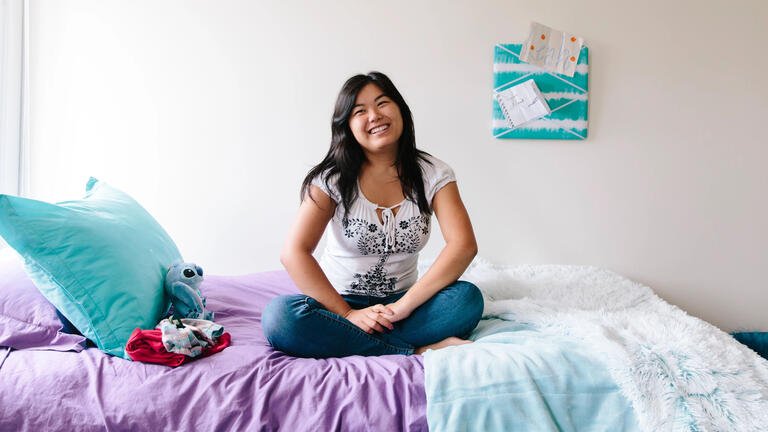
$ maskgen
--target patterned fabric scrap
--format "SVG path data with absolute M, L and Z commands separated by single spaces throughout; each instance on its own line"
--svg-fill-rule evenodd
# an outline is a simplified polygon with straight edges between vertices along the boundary
M 168 352 L 176 353 L 192 357 L 197 357 L 201 355 L 205 349 L 216 345 L 218 338 L 222 336 L 224 329 L 222 326 L 211 321 L 199 319 L 183 318 L 180 320 L 172 318 L 161 320 L 155 328 L 162 331 L 162 341 L 165 348 Z

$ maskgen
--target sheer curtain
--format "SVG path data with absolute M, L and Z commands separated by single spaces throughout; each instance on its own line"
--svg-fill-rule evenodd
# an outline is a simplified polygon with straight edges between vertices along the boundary
M 24 195 L 28 186 L 28 168 L 27 127 L 28 111 L 26 106 L 27 94 L 27 71 L 28 29 L 27 0 L 0 0 L 0 194 Z M 0 237 L 0 249 L 4 249 L 7 245 Z
M 27 0 L 0 0 L 0 194 L 24 195 L 26 191 L 28 170 L 26 166 L 27 144 L 27 118 L 28 111 L 26 106 L 27 94 L 27 53 L 28 47 L 27 28 Z

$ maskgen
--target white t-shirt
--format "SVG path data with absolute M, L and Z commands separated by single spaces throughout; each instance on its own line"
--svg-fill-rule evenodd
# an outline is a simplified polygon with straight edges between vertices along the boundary
M 324 184 L 324 174 L 314 178 L 311 183 L 325 192 L 337 205 L 335 213 L 326 230 L 327 243 L 319 264 L 335 289 L 341 294 L 352 294 L 382 297 L 406 291 L 418 280 L 418 253 L 426 244 L 430 235 L 431 216 L 421 214 L 417 204 L 408 199 L 389 208 L 381 207 L 367 200 L 357 184 L 357 198 L 352 203 L 346 218 L 337 185 L 338 174 L 329 179 L 329 188 Z M 434 194 L 445 185 L 455 180 L 454 172 L 446 163 L 434 157 L 427 156 L 432 165 L 426 163 L 420 159 L 426 197 L 431 209 Z M 379 220 L 376 208 L 381 208 L 383 223 Z M 394 216 L 391 210 L 401 206 Z

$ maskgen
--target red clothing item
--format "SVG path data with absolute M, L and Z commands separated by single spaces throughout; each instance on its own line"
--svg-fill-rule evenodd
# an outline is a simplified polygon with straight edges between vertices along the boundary
M 162 364 L 173 367 L 176 367 L 195 358 L 177 353 L 171 353 L 166 350 L 162 342 L 162 330 L 141 330 L 137 327 L 131 335 L 126 345 L 126 351 L 132 360 L 137 361 Z M 223 350 L 231 344 L 231 337 L 229 333 L 223 333 L 218 339 L 215 345 L 204 349 L 200 357 L 205 357 Z

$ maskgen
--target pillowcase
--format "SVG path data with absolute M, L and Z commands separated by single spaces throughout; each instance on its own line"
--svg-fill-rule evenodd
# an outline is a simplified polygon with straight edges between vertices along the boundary
M 163 285 L 165 272 L 170 265 L 182 259 L 174 242 L 152 216 L 127 194 L 91 177 L 86 186 L 86 195 L 83 199 L 55 204 L 7 195 L 0 195 L 0 236 L 24 258 L 27 272 L 39 290 L 83 335 L 109 354 L 129 359 L 124 348 L 134 328 L 152 329 L 170 309 L 170 302 L 164 291 Z
M 80 351 L 84 348 L 86 341 L 85 337 L 75 334 L 69 334 L 56 309 L 37 289 L 27 275 L 20 259 L 11 248 L 6 247 L 0 251 L 0 346 L 6 346 L 16 349 L 36 349 L 62 351 Z

